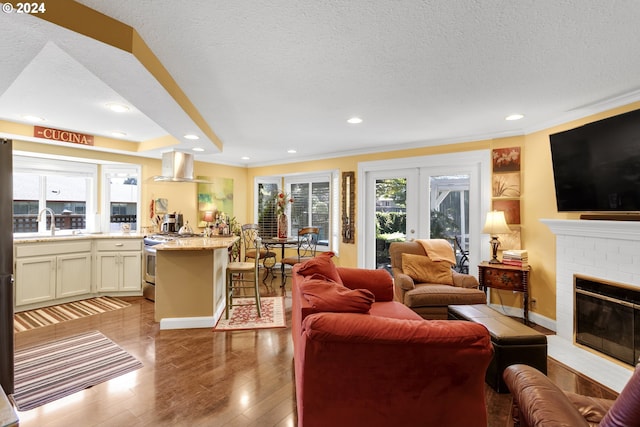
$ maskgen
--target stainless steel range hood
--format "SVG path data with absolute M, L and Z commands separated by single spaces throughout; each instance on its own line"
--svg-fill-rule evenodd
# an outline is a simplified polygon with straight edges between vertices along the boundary
M 155 176 L 153 181 L 160 182 L 183 182 L 204 183 L 208 183 L 208 181 L 195 179 L 193 175 L 193 163 L 194 161 L 193 154 L 179 151 L 172 151 L 163 153 L 162 158 L 162 176 Z

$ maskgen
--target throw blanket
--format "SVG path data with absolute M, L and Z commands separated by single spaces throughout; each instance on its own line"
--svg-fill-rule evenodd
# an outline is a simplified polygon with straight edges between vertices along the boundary
M 447 240 L 441 239 L 417 239 L 416 241 L 420 243 L 423 247 L 429 258 L 433 261 L 448 261 L 451 265 L 455 265 L 456 261 L 452 246 Z

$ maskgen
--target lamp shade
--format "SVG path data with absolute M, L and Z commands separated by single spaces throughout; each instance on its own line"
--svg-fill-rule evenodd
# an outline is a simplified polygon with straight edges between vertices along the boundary
M 511 232 L 506 222 L 505 216 L 503 211 L 491 211 L 487 213 L 486 221 L 482 232 L 492 235 L 502 234 Z
M 214 220 L 214 216 L 213 211 L 206 211 L 204 215 L 203 221 L 208 222 L 213 222 Z

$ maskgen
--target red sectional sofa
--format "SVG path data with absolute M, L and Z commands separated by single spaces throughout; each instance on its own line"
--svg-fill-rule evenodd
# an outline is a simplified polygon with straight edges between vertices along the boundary
M 329 253 L 293 267 L 292 296 L 292 325 L 298 427 L 410 426 L 486 427 L 487 421 L 484 393 L 485 372 L 493 354 L 489 333 L 482 325 L 463 321 L 425 320 L 406 306 L 393 300 L 393 280 L 387 271 L 335 267 Z

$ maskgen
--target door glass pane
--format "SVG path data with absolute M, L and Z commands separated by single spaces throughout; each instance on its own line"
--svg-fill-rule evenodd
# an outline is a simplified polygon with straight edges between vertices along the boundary
M 431 208 L 430 217 L 430 238 L 440 238 L 448 240 L 455 250 L 458 270 L 468 272 L 469 238 L 469 185 L 470 179 L 469 175 L 444 175 L 430 177 L 429 199 Z
M 406 194 L 407 178 L 389 178 L 387 179 L 376 179 L 376 268 L 384 268 L 390 270 L 389 246 L 392 241 L 404 241 L 406 238 Z

